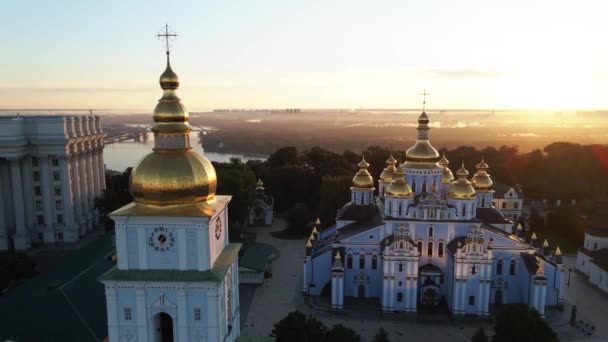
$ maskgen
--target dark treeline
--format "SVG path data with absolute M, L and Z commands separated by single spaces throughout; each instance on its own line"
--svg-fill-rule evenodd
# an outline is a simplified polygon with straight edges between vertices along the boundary
M 285 213 L 296 204 L 307 207 L 310 219 L 320 216 L 323 227 L 333 224 L 338 209 L 350 199 L 351 180 L 362 155 L 348 150 L 340 154 L 317 147 L 299 152 L 295 147 L 284 147 L 271 154 L 267 160 L 253 160 L 243 163 L 237 159 L 227 163 L 214 163 L 218 177 L 218 194 L 233 195 L 229 210 L 232 223 L 241 228 L 248 215 L 247 207 L 253 200 L 256 178 L 262 178 L 268 193 L 275 197 L 275 211 L 280 215 Z M 542 149 L 522 154 L 514 147 L 503 146 L 499 148 L 489 147 L 479 150 L 471 146 L 462 146 L 452 150 L 441 149 L 440 153 L 446 153 L 450 163 L 450 168 L 455 172 L 463 161 L 472 176 L 476 164 L 484 157 L 490 168 L 489 172 L 494 179 L 510 185 L 520 184 L 527 200 L 547 200 L 552 203 L 559 199 L 566 204 L 575 199 L 579 203 L 592 203 L 599 199 L 606 199 L 608 192 L 608 147 L 599 145 L 582 145 L 570 143 L 554 143 Z M 376 181 L 385 166 L 385 162 L 391 153 L 402 163 L 405 158 L 405 151 L 391 151 L 383 147 L 373 146 L 362 152 L 370 166 L 369 170 Z M 107 204 L 112 210 L 130 201 L 130 196 L 126 195 L 129 169 L 120 175 L 108 178 Z

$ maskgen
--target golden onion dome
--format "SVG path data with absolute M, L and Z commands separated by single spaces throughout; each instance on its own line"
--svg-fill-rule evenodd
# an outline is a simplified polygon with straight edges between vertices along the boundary
M 452 171 L 446 166 L 443 171 L 441 180 L 443 184 L 448 184 L 454 181 L 454 177 Z
M 397 169 L 395 173 L 395 177 L 394 178 L 387 188 L 385 192 L 385 196 L 389 197 L 406 198 L 413 198 L 413 193 L 411 188 L 404 178 L 405 173 L 401 169 Z
M 389 182 L 393 180 L 396 169 L 395 165 L 399 162 L 393 157 L 392 153 L 389 158 L 386 162 L 387 166 L 383 171 L 379 177 L 380 181 L 387 182 Z
M 130 185 L 131 193 L 136 203 L 160 206 L 198 203 L 214 199 L 217 183 L 217 179 L 214 167 L 206 158 L 193 151 L 184 151 L 183 153 L 167 152 L 158 152 L 150 153 L 142 159 L 132 171 Z
M 217 179 L 215 170 L 210 162 L 203 156 L 191 150 L 189 137 L 190 129 L 188 122 L 188 115 L 175 92 L 180 83 L 177 77 L 170 67 L 168 52 L 167 55 L 167 67 L 160 80 L 164 92 L 154 112 L 154 125 L 152 129 L 155 135 L 153 152 L 146 156 L 133 168 L 130 179 L 130 191 L 136 203 L 146 205 L 161 206 L 194 204 L 214 200 L 217 183 Z
M 411 162 L 436 163 L 440 156 L 438 152 L 430 143 L 428 139 L 428 131 L 431 129 L 428 125 L 429 121 L 428 117 L 424 111 L 418 119 L 418 138 L 415 144 L 406 151 L 406 160 Z
M 352 188 L 374 188 L 373 179 L 371 175 L 368 171 L 369 164 L 365 160 L 363 156 L 362 161 L 358 163 L 359 171 L 357 172 L 352 180 Z
M 493 182 L 490 176 L 487 172 L 489 166 L 484 160 L 483 156 L 480 163 L 476 165 L 477 170 L 476 174 L 472 177 L 471 181 L 476 190 L 489 190 L 493 186 Z
M 438 163 L 440 165 L 445 167 L 449 165 L 449 160 L 447 158 L 445 153 L 443 153 L 442 157 Z
M 448 197 L 452 199 L 474 199 L 476 196 L 476 192 L 470 181 L 468 181 L 466 177 L 467 177 L 469 173 L 464 166 L 464 161 L 461 167 L 457 172 L 457 180 L 452 183 L 449 188 L 448 193 Z
M 264 191 L 264 189 L 265 191 L 264 184 L 261 179 L 262 178 L 259 178 L 256 184 L 256 191 Z

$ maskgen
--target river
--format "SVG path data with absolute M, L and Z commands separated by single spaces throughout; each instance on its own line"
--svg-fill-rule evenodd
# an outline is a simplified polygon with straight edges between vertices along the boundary
M 122 171 L 129 167 L 135 166 L 139 160 L 152 151 L 154 144 L 154 137 L 152 133 L 148 133 L 148 139 L 144 142 L 135 142 L 131 140 L 114 143 L 105 145 L 104 150 L 104 162 L 107 170 Z M 199 141 L 198 132 L 191 132 L 190 141 L 193 150 L 204 155 L 209 161 L 224 162 L 228 162 L 232 158 L 239 158 L 244 162 L 255 159 L 266 159 L 268 156 L 263 156 L 239 154 L 215 152 L 205 152 Z

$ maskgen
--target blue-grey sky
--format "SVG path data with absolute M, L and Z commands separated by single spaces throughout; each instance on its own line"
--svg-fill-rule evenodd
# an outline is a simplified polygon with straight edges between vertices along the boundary
M 155 36 L 167 22 L 179 35 L 172 48 L 172 66 L 181 78 L 180 95 L 190 110 L 217 108 L 416 108 L 420 106 L 420 92 L 425 87 L 431 94 L 428 100 L 430 108 L 504 108 L 577 109 L 608 108 L 608 47 L 606 43 L 608 2 L 604 0 L 530 0 L 492 1 L 482 0 L 390 1 L 292 0 L 218 1 L 35 1 L 21 0 L 3 3 L 0 15 L 0 108 L 81 108 L 152 109 L 160 95 L 158 77 L 164 68 L 164 46 Z

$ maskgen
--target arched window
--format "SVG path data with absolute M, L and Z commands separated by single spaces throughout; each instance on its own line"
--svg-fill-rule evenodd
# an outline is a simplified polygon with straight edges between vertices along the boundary
M 371 266 L 373 270 L 376 270 L 378 267 L 378 257 L 375 253 L 372 257 L 372 262 Z
M 511 275 L 515 275 L 516 271 L 516 262 L 515 260 L 511 260 L 510 262 L 509 269 L 509 274 Z
M 403 300 L 403 296 L 402 292 L 398 292 L 397 296 L 397 300 L 398 302 L 402 302 Z
M 401 262 L 398 266 L 398 268 L 399 272 L 403 272 L 403 265 Z
M 427 192 L 427 184 L 425 180 L 422 185 L 422 192 Z
M 471 269 L 471 274 L 474 275 L 476 274 L 477 270 L 475 265 L 473 265 Z
M 503 262 L 500 258 L 497 262 L 496 269 L 496 274 L 498 275 L 502 275 L 503 269 Z
M 428 242 L 427 249 L 427 255 L 429 256 L 433 256 L 433 242 Z
M 438 247 L 438 255 L 439 257 L 443 257 L 444 253 L 444 246 L 443 242 L 439 242 Z
M 353 267 L 353 259 L 352 255 L 349 254 L 347 258 L 347 267 L 348 269 L 352 269 Z
M 431 227 L 433 226 L 429 227 L 428 231 L 428 235 L 429 237 L 433 237 L 433 227 Z
M 594 245 L 594 249 L 597 249 L 597 242 L 595 242 Z
M 400 249 L 403 249 L 404 248 L 404 244 L 402 240 L 400 243 Z
M 360 254 L 359 259 L 359 269 L 364 269 L 365 267 L 365 256 L 364 254 Z
M 400 202 L 398 205 L 398 215 L 401 216 L 402 214 L 402 205 Z
M 412 192 L 414 192 L 415 194 L 416 190 L 416 183 L 414 180 L 412 183 Z
M 420 256 L 422 256 L 422 251 L 423 245 L 422 241 L 418 241 L 417 245 L 418 251 Z
M 481 202 L 481 207 L 485 207 L 485 198 L 482 197 Z
M 462 216 L 464 217 L 466 213 L 466 209 L 464 205 L 462 205 L 461 216 Z

